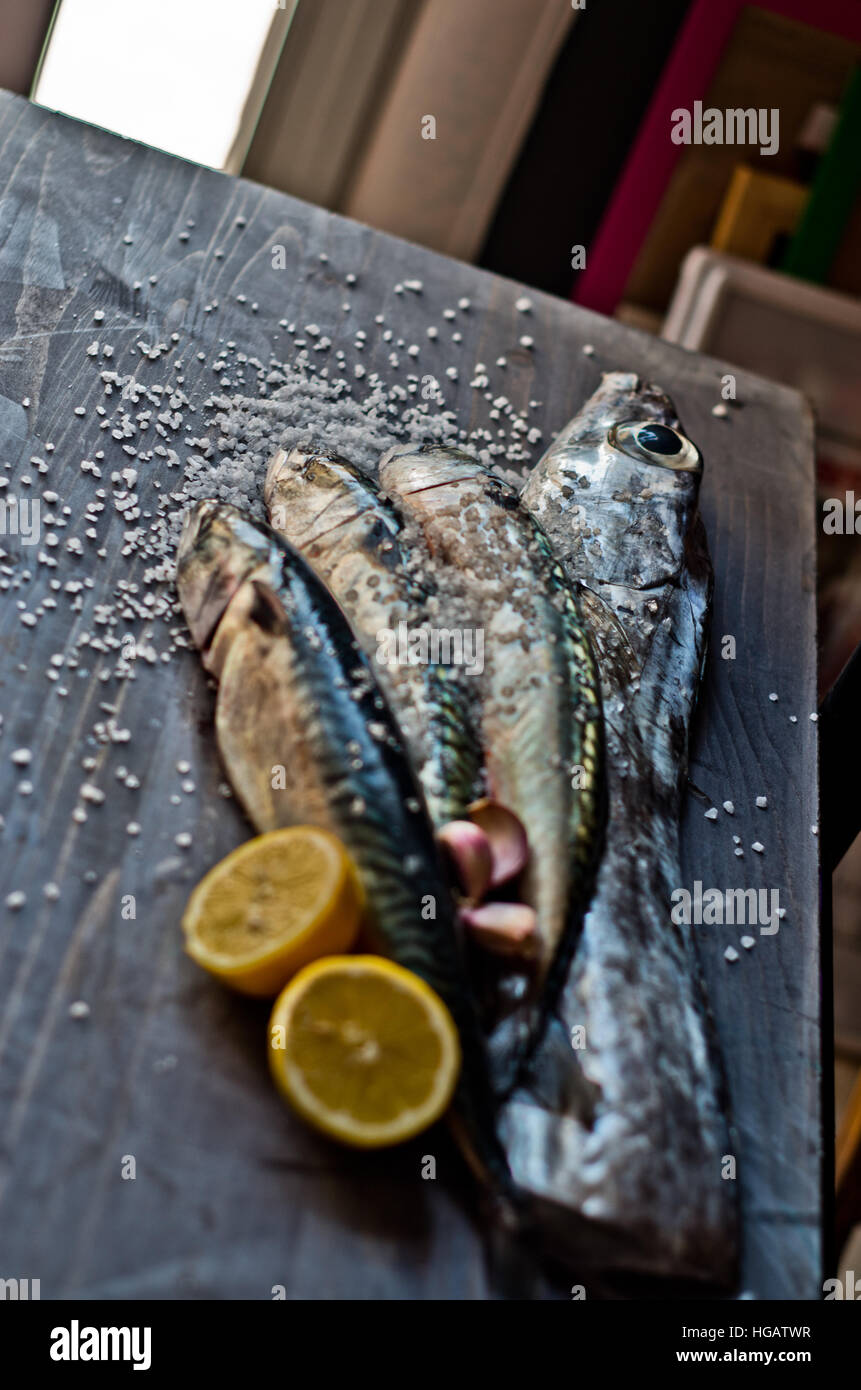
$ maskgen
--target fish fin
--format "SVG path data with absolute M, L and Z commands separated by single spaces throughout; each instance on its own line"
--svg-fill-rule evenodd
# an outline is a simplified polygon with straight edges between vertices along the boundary
M 507 1096 L 516 1084 L 519 1069 L 529 1038 L 535 1036 L 540 1022 L 538 1001 L 526 1002 L 529 991 L 529 962 L 511 957 L 492 957 L 469 942 L 473 959 L 472 977 L 479 982 L 478 993 L 479 1010 L 485 1032 L 487 1063 L 493 1091 L 498 1098 Z
M 575 1116 L 585 1127 L 591 1127 L 601 1093 L 600 1088 L 585 1075 L 578 1061 L 576 1049 L 562 1021 L 554 1013 L 548 1020 L 543 1035 L 523 1068 L 522 1087 L 546 1110 Z
M 501 1020 L 494 1029 L 487 1041 L 487 1053 L 488 1065 L 493 1091 L 497 1096 L 506 1097 L 513 1089 L 517 1081 L 518 1069 L 523 1043 L 523 1031 L 531 1025 L 525 1024 L 522 1016 L 518 1018 L 510 1016 Z
M 488 1280 L 495 1294 L 510 1300 L 533 1300 L 543 1297 L 546 1291 L 546 1284 L 527 1212 L 522 1202 L 514 1203 L 507 1197 L 502 1198 L 497 1194 L 486 1194 L 482 1206 L 485 1258 Z
M 578 597 L 604 676 L 603 685 L 621 690 L 635 681 L 640 675 L 640 665 L 624 628 L 610 606 L 592 589 L 580 580 L 578 584 Z

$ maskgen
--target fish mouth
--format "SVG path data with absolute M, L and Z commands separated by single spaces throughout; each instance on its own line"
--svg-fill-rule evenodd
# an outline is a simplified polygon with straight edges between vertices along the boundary
M 271 456 L 267 469 L 263 491 L 264 503 L 269 507 L 274 492 L 284 478 L 307 478 L 309 469 L 315 455 L 311 450 L 297 446 L 290 450 L 279 449 Z
M 289 451 L 280 448 L 272 456 L 268 465 L 263 491 L 264 504 L 270 509 L 278 492 L 286 484 L 311 484 L 320 489 L 336 491 L 343 486 L 345 477 L 359 481 L 368 487 L 372 487 L 371 482 L 350 461 L 322 445 L 312 442 L 295 446 Z
M 241 577 L 227 587 L 219 586 L 219 575 L 213 571 L 198 611 L 198 619 L 202 618 L 211 608 L 213 617 L 196 641 L 205 664 L 209 655 L 217 633 L 228 607 L 244 581 Z
M 203 499 L 187 509 L 184 516 L 178 549 L 178 568 L 186 562 L 199 542 L 204 538 L 211 528 L 219 506 L 215 499 Z

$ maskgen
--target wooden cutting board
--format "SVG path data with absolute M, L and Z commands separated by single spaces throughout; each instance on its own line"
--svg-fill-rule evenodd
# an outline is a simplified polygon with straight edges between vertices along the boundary
M 742 1288 L 761 1298 L 817 1297 L 821 1282 L 823 1124 L 819 1077 L 831 1051 L 821 1032 L 815 723 L 815 536 L 811 416 L 797 393 L 737 371 L 737 403 L 723 419 L 712 414 L 727 367 L 530 290 L 531 315 L 514 308 L 523 287 L 380 234 L 265 188 L 194 166 L 3 95 L 0 102 L 0 458 L 12 483 L 31 475 L 31 495 L 51 488 L 70 509 L 62 539 L 82 533 L 95 482 L 79 465 L 104 449 L 103 479 L 130 462 L 94 410 L 104 402 L 101 365 L 163 382 L 181 353 L 183 388 L 191 403 L 177 449 L 206 432 L 206 398 L 217 385 L 208 363 L 225 339 L 264 362 L 291 349 L 279 319 L 313 322 L 351 357 L 354 332 L 382 311 L 408 343 L 465 295 L 460 349 L 423 349 L 419 373 L 460 364 L 455 403 L 461 425 L 485 424 L 491 404 L 468 384 L 475 363 L 507 355 L 506 393 L 518 408 L 537 398 L 534 420 L 549 440 L 597 385 L 602 369 L 636 370 L 668 389 L 707 462 L 702 504 L 716 575 L 714 634 L 694 750 L 683 844 L 686 885 L 778 888 L 788 911 L 779 931 L 727 964 L 728 928 L 701 928 L 696 935 L 730 1082 L 744 1235 Z M 229 996 L 182 955 L 178 924 L 191 884 L 250 832 L 234 803 L 223 799 L 211 725 L 212 696 L 192 651 L 140 669 L 133 683 L 99 682 L 92 661 L 49 681 L 50 656 L 67 652 L 120 581 L 141 582 L 142 563 L 122 555 L 124 523 L 108 504 L 96 523 L 104 559 L 85 544 L 76 575 L 86 584 L 81 614 L 61 592 L 33 629 L 20 622 L 19 598 L 33 610 L 54 574 L 14 537 L 1 538 L 13 582 L 0 592 L 0 807 L 0 1276 L 40 1278 L 42 1297 L 237 1298 L 389 1298 L 484 1298 L 498 1295 L 457 1155 L 442 1130 L 390 1155 L 357 1157 L 326 1146 L 281 1107 L 267 1079 L 264 1007 Z M 111 705 L 128 743 L 87 741 L 103 702 Z M 81 823 L 71 818 L 83 781 L 106 792 Z M 362 359 L 389 379 L 388 345 L 373 341 Z M 145 472 L 170 492 L 178 475 L 155 456 Z M 171 344 L 158 363 L 141 359 L 138 340 Z M 114 345 L 112 365 L 86 357 L 91 339 Z M 346 273 L 360 276 L 349 316 L 340 310 Z M 708 822 L 703 810 L 732 799 L 736 816 Z M 421 278 L 423 296 L 395 295 L 396 282 Z M 422 1154 L 437 1156 L 437 1181 L 421 1180 Z M 271 247 L 288 246 L 288 270 L 274 271 Z M 136 790 L 117 782 L 120 763 L 140 779 Z M 9 761 L 18 748 L 33 752 L 26 771 Z M 1 905 L 16 890 L 28 898 L 18 911 Z M 178 792 L 185 760 L 196 790 Z M 721 658 L 722 637 L 735 638 L 734 658 Z M 70 1017 L 73 1001 L 89 1004 L 88 1018 Z M 733 856 L 733 831 L 745 842 L 745 859 Z M 124 628 L 142 638 L 146 625 L 135 619 Z M 559 1293 L 536 1278 L 535 1293 Z

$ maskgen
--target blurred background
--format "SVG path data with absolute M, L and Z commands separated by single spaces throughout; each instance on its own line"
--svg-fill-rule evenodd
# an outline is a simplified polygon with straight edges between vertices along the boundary
M 722 357 L 804 391 L 817 412 L 821 695 L 827 691 L 861 638 L 861 543 L 851 524 L 825 526 L 831 498 L 850 516 L 861 478 L 861 0 L 659 0 L 290 0 L 0 0 L 0 84 L 44 105 L 206 165 L 244 175 L 447 254 L 479 264 L 696 350 Z M 844 1268 L 861 1269 L 861 1180 L 861 839 L 841 862 L 833 883 L 837 1221 Z M 709 110 L 744 112 L 745 142 L 730 142 L 708 117 Z M 675 143 L 673 111 L 694 112 L 691 143 Z

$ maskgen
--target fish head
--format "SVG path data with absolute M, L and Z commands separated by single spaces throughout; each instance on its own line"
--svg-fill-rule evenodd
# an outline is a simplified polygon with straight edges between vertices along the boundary
M 187 624 L 196 646 L 205 653 L 228 605 L 245 580 L 262 567 L 272 563 L 273 539 L 267 529 L 258 525 L 232 506 L 208 498 L 193 505 L 186 513 L 177 556 L 177 587 Z
M 672 401 L 660 388 L 631 373 L 605 373 L 601 384 L 578 414 L 556 439 L 552 449 L 577 450 L 578 460 L 590 473 L 612 475 L 612 481 L 621 485 L 638 483 L 641 477 L 654 489 L 676 490 L 687 485 L 687 480 L 661 475 L 686 474 L 698 484 L 702 471 L 702 458 L 698 449 L 684 434 Z
M 322 449 L 300 446 L 288 451 L 278 450 L 270 461 L 264 486 L 264 497 L 273 529 L 312 557 L 314 544 L 323 536 L 328 536 L 330 545 L 338 532 L 363 516 L 370 521 L 377 497 L 376 484 L 348 460 Z
M 701 452 L 683 431 L 671 399 L 659 388 L 631 373 L 610 372 L 573 420 L 559 433 L 528 481 L 522 497 L 550 532 L 567 559 L 574 560 L 581 545 L 587 547 L 588 563 L 582 567 L 598 581 L 627 583 L 639 587 L 652 586 L 679 568 L 688 529 L 696 509 L 703 468 Z
M 296 446 L 290 450 L 278 449 L 270 461 L 264 486 L 264 500 L 268 507 L 274 499 L 299 500 L 311 491 L 320 494 L 320 505 L 324 505 L 348 483 L 363 482 L 366 487 L 371 487 L 370 481 L 351 463 L 337 454 L 307 446 Z
M 486 475 L 487 471 L 484 465 L 464 451 L 437 444 L 418 446 L 411 444 L 400 444 L 389 449 L 380 460 L 379 470 L 382 487 L 396 496 L 408 497 L 414 494 L 437 489 L 449 489 Z

